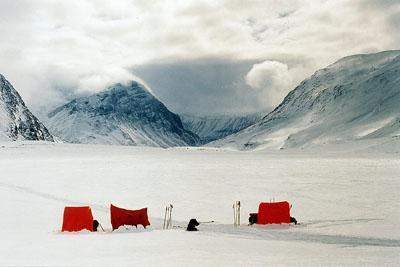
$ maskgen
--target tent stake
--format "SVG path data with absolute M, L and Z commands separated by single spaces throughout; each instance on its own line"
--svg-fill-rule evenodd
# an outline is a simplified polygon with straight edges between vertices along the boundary
M 99 222 L 99 225 L 101 228 L 104 233 L 105 231 L 101 224 Z

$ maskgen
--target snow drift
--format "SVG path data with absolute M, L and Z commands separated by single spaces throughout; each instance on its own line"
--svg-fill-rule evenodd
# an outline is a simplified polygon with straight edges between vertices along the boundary
M 374 140 L 374 144 L 389 146 L 394 144 L 398 146 L 400 133 L 400 51 L 387 51 L 382 53 L 357 55 L 346 57 L 327 67 L 318 71 L 309 78 L 300 83 L 295 89 L 288 94 L 280 105 L 259 122 L 235 134 L 210 144 L 214 146 L 234 147 L 240 149 L 268 149 L 300 148 L 327 145 L 354 143 Z

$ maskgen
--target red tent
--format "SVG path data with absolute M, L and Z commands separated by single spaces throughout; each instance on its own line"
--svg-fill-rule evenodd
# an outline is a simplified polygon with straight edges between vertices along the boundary
M 86 229 L 90 231 L 93 231 L 93 218 L 91 210 L 92 209 L 88 206 L 84 206 L 82 207 L 65 207 L 63 217 L 62 231 L 70 231 L 68 232 L 76 231 L 80 231 Z
M 285 201 L 284 202 L 264 203 L 260 203 L 258 213 L 258 217 L 257 224 L 273 224 L 290 223 L 290 210 L 289 203 Z
M 123 225 L 135 225 L 133 226 L 142 225 L 145 229 L 147 225 L 151 225 L 148 219 L 147 208 L 145 208 L 138 210 L 130 210 L 117 207 L 111 204 L 110 208 L 111 218 L 111 222 L 113 229 L 114 230 Z

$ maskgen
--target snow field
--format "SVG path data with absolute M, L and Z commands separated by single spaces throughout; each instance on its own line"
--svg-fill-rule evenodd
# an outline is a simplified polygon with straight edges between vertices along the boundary
M 0 245 L 0 265 L 94 266 L 130 266 L 135 265 L 156 266 L 245 266 L 290 265 L 317 266 L 325 265 L 371 266 L 382 265 L 395 266 L 400 264 L 400 196 L 400 157 L 396 154 L 325 153 L 251 152 L 238 152 L 209 149 L 178 148 L 165 150 L 153 148 L 14 142 L 0 144 L 0 234 L 2 238 Z M 232 204 L 236 199 L 242 202 L 242 222 L 246 225 L 248 213 L 257 211 L 258 202 L 272 200 L 287 200 L 293 204 L 292 214 L 303 224 L 297 226 L 241 227 L 232 227 L 233 215 Z M 107 229 L 107 233 L 60 233 L 63 208 L 67 205 L 90 205 L 94 216 Z M 147 230 L 120 231 L 110 234 L 109 203 L 128 208 L 148 207 L 152 227 Z M 173 214 L 174 230 L 161 230 L 165 205 L 174 204 Z M 182 229 L 191 217 L 201 221 L 216 220 L 214 224 L 201 224 L 197 233 L 188 233 Z

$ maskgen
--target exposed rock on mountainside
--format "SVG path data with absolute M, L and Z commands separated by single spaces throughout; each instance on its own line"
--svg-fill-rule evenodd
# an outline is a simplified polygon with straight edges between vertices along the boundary
M 31 113 L 18 93 L 14 88 L 9 81 L 6 80 L 4 76 L 0 74 L 0 140 L 6 141 L 11 140 L 16 141 L 14 140 L 54 141 L 52 136 L 41 122 Z

